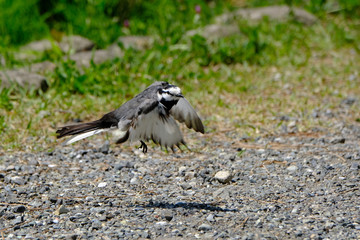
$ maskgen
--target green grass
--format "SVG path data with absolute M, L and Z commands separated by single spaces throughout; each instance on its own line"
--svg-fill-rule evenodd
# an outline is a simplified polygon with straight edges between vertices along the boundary
M 192 104 L 201 110 L 209 135 L 220 134 L 225 131 L 241 136 L 246 134 L 252 137 L 267 134 L 277 134 L 280 125 L 288 123 L 280 118 L 284 114 L 298 119 L 297 125 L 300 131 L 309 131 L 314 127 L 329 128 L 332 124 L 331 120 L 316 119 L 309 117 L 314 109 L 336 109 L 343 98 L 350 96 L 360 96 L 359 80 L 360 44 L 360 18 L 356 14 L 359 8 L 355 6 L 344 8 L 335 14 L 327 14 L 327 5 L 306 5 L 307 10 L 318 9 L 319 22 L 312 26 L 305 26 L 294 21 L 281 22 L 265 19 L 255 24 L 244 21 L 237 22 L 242 35 L 227 37 L 211 43 L 197 34 L 188 41 L 181 38 L 187 30 L 211 23 L 216 15 L 232 8 L 228 3 L 207 4 L 201 1 L 173 1 L 155 0 L 141 4 L 135 4 L 126 18 L 130 18 L 130 29 L 123 29 L 121 19 L 110 12 L 105 14 L 107 8 L 104 4 L 95 9 L 102 1 L 95 1 L 84 9 L 93 13 L 90 25 L 80 26 L 76 23 L 84 20 L 81 12 L 77 19 L 71 12 L 61 13 L 67 16 L 64 21 L 53 19 L 46 25 L 59 31 L 68 31 L 89 37 L 101 47 L 110 43 L 125 31 L 135 34 L 155 35 L 159 39 L 151 49 L 145 51 L 127 50 L 123 58 L 110 61 L 84 69 L 78 69 L 73 61 L 63 61 L 62 54 L 57 50 L 49 51 L 33 61 L 51 60 L 57 64 L 56 70 L 47 74 L 51 88 L 46 93 L 14 89 L 3 89 L 0 93 L 0 134 L 2 141 L 0 151 L 34 151 L 51 149 L 57 144 L 54 133 L 58 127 L 76 118 L 86 121 L 98 119 L 103 114 L 116 108 L 155 81 L 164 80 L 179 85 Z M 6 67 L 14 67 L 28 64 L 16 60 L 16 47 L 19 43 L 6 36 L 7 42 L 0 49 L 6 60 Z M 359 120 L 359 103 L 350 108 L 344 120 L 356 124 Z M 199 19 L 195 18 L 194 7 L 197 3 L 203 7 Z M 246 1 L 247 6 L 256 6 L 265 1 Z M 29 35 L 29 40 L 34 39 L 43 32 L 39 31 Z M 107 1 L 112 7 L 118 1 Z M 293 0 L 294 5 L 301 4 Z

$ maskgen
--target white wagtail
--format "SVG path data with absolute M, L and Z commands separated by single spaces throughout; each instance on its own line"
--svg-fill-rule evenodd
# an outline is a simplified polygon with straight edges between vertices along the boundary
M 180 88 L 165 82 L 155 82 L 139 94 L 115 110 L 106 114 L 98 120 L 90 122 L 61 127 L 57 132 L 57 139 L 69 135 L 76 135 L 65 142 L 65 144 L 70 144 L 93 135 L 111 130 L 117 130 L 117 135 L 120 136 L 116 143 L 122 143 L 128 140 L 133 141 L 141 141 L 140 149 L 145 153 L 147 152 L 147 146 L 144 141 L 152 140 L 153 142 L 165 147 L 170 147 L 174 152 L 174 145 L 180 148 L 180 144 L 186 145 L 179 127 L 174 119 L 180 122 L 185 122 L 186 126 L 193 129 L 198 132 L 204 133 L 204 127 L 201 120 L 194 109 L 182 94 Z

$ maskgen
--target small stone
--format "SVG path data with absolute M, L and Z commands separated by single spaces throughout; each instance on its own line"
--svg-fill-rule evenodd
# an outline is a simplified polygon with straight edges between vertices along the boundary
M 227 183 L 231 181 L 232 177 L 231 173 L 228 171 L 220 171 L 216 173 L 214 177 L 217 180 L 221 183 Z
M 206 219 L 206 220 L 210 222 L 214 222 L 215 221 L 214 216 L 213 214 L 209 214 Z
M 22 205 L 18 206 L 17 205 L 14 209 L 13 207 L 13 212 L 16 213 L 22 213 L 26 211 L 26 207 Z
M 230 196 L 230 192 L 228 188 L 224 187 L 222 188 L 220 188 L 216 190 L 213 192 L 213 196 L 216 197 L 224 199 L 228 199 Z
M 131 186 L 132 185 L 136 185 L 139 184 L 139 181 L 137 177 L 133 177 L 130 181 Z
M 102 228 L 102 224 L 100 220 L 96 219 L 93 219 L 92 222 L 91 227 L 92 225 L 92 228 L 97 230 Z
M 54 213 L 55 215 L 59 215 L 68 213 L 70 211 L 63 205 L 61 205 Z
M 202 223 L 204 224 L 201 224 L 198 228 L 199 231 L 211 231 L 212 229 L 212 227 L 208 224 Z
M 138 170 L 138 171 L 144 175 L 152 173 L 151 172 L 148 168 L 142 167 L 140 167 L 136 169 Z
M 185 172 L 187 168 L 185 166 L 181 166 L 181 168 L 180 166 L 178 171 L 179 175 L 185 175 Z
M 173 213 L 170 211 L 164 211 L 163 214 L 164 218 L 168 221 L 171 221 L 173 218 Z
M 162 221 L 154 223 L 158 226 L 166 226 L 168 223 L 164 221 Z
M 104 144 L 100 147 L 98 151 L 104 154 L 108 154 L 110 148 L 110 144 L 108 140 L 106 140 Z
M 294 172 L 298 170 L 298 167 L 296 165 L 292 165 L 286 168 L 286 170 L 290 172 Z
M 13 177 L 10 179 L 12 183 L 14 183 L 20 185 L 24 185 L 25 183 L 25 181 L 22 177 L 16 176 L 14 177 Z
M 360 164 L 357 162 L 353 162 L 351 165 L 350 169 L 352 170 L 356 170 L 360 169 Z
M 117 163 L 117 165 L 116 163 L 114 167 L 116 170 L 120 170 L 124 168 L 132 168 L 134 167 L 134 163 L 133 163 L 129 161 L 121 161 Z
M 18 216 L 18 218 L 17 216 L 13 222 L 14 226 L 15 225 L 22 223 L 24 220 L 24 216 Z
M 299 213 L 300 209 L 298 207 L 294 207 L 291 212 L 291 213 L 295 214 Z
M 325 228 L 330 229 L 332 229 L 335 225 L 336 224 L 331 221 L 326 221 L 325 226 Z
M 181 183 L 181 187 L 185 190 L 188 190 L 192 188 L 192 186 L 188 183 L 187 182 L 182 184 Z
M 357 99 L 353 97 L 349 97 L 347 98 L 342 100 L 341 103 L 342 104 L 346 105 L 351 106 L 355 103 Z
M 331 144 L 341 144 L 345 143 L 346 139 L 345 141 L 345 138 L 339 137 L 335 138 L 332 138 L 330 141 Z
M 5 170 L 6 171 L 14 171 L 15 170 L 15 166 L 14 165 L 10 165 L 6 167 Z
M 102 182 L 98 184 L 98 187 L 101 188 L 107 186 L 107 183 L 106 182 Z

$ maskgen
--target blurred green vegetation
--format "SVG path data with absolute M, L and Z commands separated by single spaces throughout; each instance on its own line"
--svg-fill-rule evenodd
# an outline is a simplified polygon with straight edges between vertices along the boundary
M 119 36 L 123 34 L 122 28 L 125 21 L 129 21 L 129 29 L 130 34 L 159 35 L 164 39 L 169 40 L 173 43 L 179 40 L 185 31 L 196 27 L 205 25 L 210 23 L 213 16 L 220 14 L 225 10 L 233 8 L 232 3 L 241 3 L 242 7 L 251 7 L 278 4 L 286 4 L 292 6 L 300 6 L 321 17 L 328 12 L 335 12 L 348 17 L 360 16 L 360 2 L 356 0 L 316 0 L 312 1 L 292 0 L 273 0 L 267 1 L 253 0 L 243 1 L 239 0 L 227 1 L 216 0 L 212 1 L 192 0 L 30 0 L 26 1 L 18 0 L 0 0 L 0 38 L 1 46 L 18 46 L 33 40 L 51 36 L 57 38 L 57 33 L 78 34 L 93 40 L 101 47 L 113 42 Z M 198 21 L 194 21 L 195 9 L 196 4 L 201 7 L 201 17 Z
M 356 81 L 346 80 L 351 76 L 358 76 L 360 44 L 360 2 L 356 0 L 319 0 L 315 1 L 283 0 L 262 1 L 258 0 L 207 1 L 199 0 L 63 0 L 0 0 L 0 55 L 3 59 L 0 68 L 11 68 L 26 65 L 30 62 L 49 60 L 56 63 L 56 69 L 46 74 L 51 88 L 45 93 L 13 88 L 0 90 L 0 135 L 3 141 L 3 149 L 25 149 L 29 142 L 36 144 L 54 144 L 54 131 L 58 125 L 75 118 L 92 120 L 115 108 L 154 81 L 163 80 L 178 84 L 195 105 L 200 105 L 208 121 L 216 122 L 219 114 L 232 119 L 241 131 L 251 135 L 273 123 L 274 116 L 282 112 L 292 115 L 305 115 L 313 109 L 321 106 L 325 97 L 333 97 L 326 103 L 329 108 L 340 98 L 350 93 L 357 95 Z M 121 35 L 154 35 L 156 39 L 153 48 L 143 51 L 124 49 L 124 57 L 111 60 L 99 65 L 93 64 L 88 68 L 79 69 L 73 61 L 64 59 L 64 54 L 55 48 L 33 60 L 25 61 L 17 58 L 20 46 L 34 40 L 48 38 L 57 40 L 64 34 L 79 34 L 92 40 L 101 48 L 111 44 Z M 219 14 L 233 10 L 236 6 L 253 7 L 280 4 L 303 7 L 317 16 L 320 21 L 309 27 L 293 20 L 281 22 L 265 18 L 255 23 L 239 19 L 238 24 L 241 34 L 210 41 L 197 34 L 187 41 L 183 39 L 186 31 L 214 23 L 214 18 Z M 290 84 L 300 89 L 292 94 L 286 94 L 280 90 Z M 305 130 L 317 124 L 307 120 L 302 124 Z M 281 74 L 274 79 L 274 74 Z M 314 94 L 320 99 L 313 99 Z

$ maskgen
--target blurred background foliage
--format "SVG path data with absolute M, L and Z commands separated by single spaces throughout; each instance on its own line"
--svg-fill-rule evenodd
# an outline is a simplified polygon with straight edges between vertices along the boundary
M 211 1 L 193 0 L 26 0 L 0 0 L 0 46 L 18 46 L 37 39 L 47 37 L 60 38 L 62 33 L 82 35 L 94 41 L 99 47 L 103 47 L 111 43 L 119 36 L 124 34 L 122 27 L 128 24 L 129 33 L 139 35 L 157 35 L 172 42 L 178 41 L 186 30 L 211 23 L 212 17 L 235 7 L 252 7 L 279 4 L 286 4 L 292 6 L 300 6 L 321 17 L 330 12 L 342 15 L 347 18 L 360 17 L 360 1 L 356 0 L 273 0 L 266 1 L 256 0 L 230 0 L 226 1 L 218 0 Z M 201 17 L 194 23 L 195 6 L 201 6 Z

